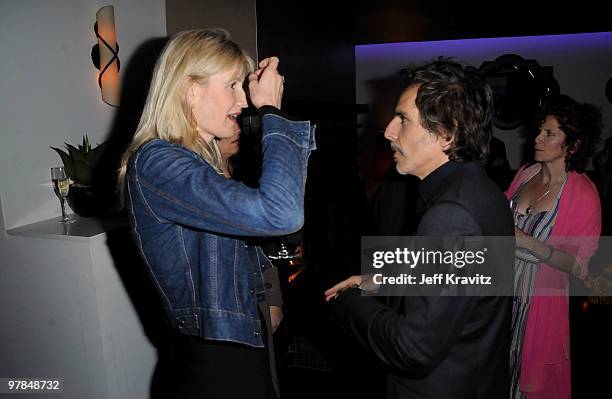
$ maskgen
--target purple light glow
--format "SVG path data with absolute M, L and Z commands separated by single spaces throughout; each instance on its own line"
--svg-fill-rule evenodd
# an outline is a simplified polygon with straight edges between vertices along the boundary
M 373 61 L 382 62 L 391 59 L 397 60 L 398 56 L 408 56 L 412 59 L 425 60 L 443 56 L 459 58 L 492 58 L 507 53 L 516 53 L 528 57 L 532 53 L 555 55 L 596 51 L 612 52 L 612 32 L 594 33 L 512 37 L 449 40 L 422 42 L 411 42 L 359 45 L 355 47 L 356 60 L 369 62 Z

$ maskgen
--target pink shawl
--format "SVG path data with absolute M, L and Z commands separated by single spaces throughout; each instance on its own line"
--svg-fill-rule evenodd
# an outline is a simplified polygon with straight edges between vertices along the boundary
M 533 295 L 529 310 L 522 348 L 520 386 L 522 391 L 529 392 L 542 390 L 546 381 L 546 365 L 559 363 L 569 358 L 568 274 L 541 262 L 534 286 Z M 597 240 L 601 232 L 601 207 L 597 190 L 588 176 L 571 171 L 568 175 L 567 181 L 560 198 L 558 212 L 548 244 L 575 256 L 581 266 L 580 278 L 584 278 L 588 272 L 588 262 L 597 248 Z M 540 171 L 541 165 L 537 163 L 531 166 L 523 166 L 517 173 L 505 195 L 509 200 L 523 183 Z

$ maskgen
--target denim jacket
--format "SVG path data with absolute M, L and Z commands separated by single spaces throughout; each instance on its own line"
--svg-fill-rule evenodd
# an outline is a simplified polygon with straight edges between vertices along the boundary
M 131 158 L 128 168 L 128 180 L 129 212 L 132 231 L 146 265 L 159 292 L 172 325 L 181 332 L 209 339 L 236 342 L 256 347 L 264 347 L 257 304 L 266 296 L 262 273 L 271 265 L 259 247 L 249 244 L 249 237 L 283 235 L 297 231 L 303 224 L 303 206 L 307 164 L 310 152 L 315 149 L 314 130 L 308 121 L 294 122 L 272 113 L 262 115 L 263 168 L 259 188 L 254 189 L 220 175 L 197 154 L 186 148 L 161 140 L 153 140 L 143 145 Z

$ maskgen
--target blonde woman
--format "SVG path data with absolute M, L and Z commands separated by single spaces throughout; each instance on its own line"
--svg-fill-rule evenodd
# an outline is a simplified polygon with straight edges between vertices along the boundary
M 263 59 L 255 72 L 252 61 L 223 29 L 183 31 L 170 39 L 157 62 L 143 113 L 133 140 L 122 161 L 119 183 L 124 184 L 133 234 L 163 303 L 170 322 L 176 332 L 173 339 L 174 366 L 177 376 L 173 397 L 182 398 L 273 398 L 279 394 L 266 348 L 271 337 L 265 320 L 269 318 L 263 274 L 271 265 L 258 247 L 251 244 L 248 237 L 283 235 L 299 230 L 303 223 L 303 199 L 308 155 L 315 147 L 313 129 L 308 121 L 294 122 L 280 115 L 284 79 L 277 71 L 279 60 L 275 57 Z M 247 105 L 243 82 L 247 76 L 251 102 L 259 109 L 262 127 L 263 171 L 257 190 L 223 176 L 221 155 L 215 139 L 230 137 L 240 130 L 236 119 Z

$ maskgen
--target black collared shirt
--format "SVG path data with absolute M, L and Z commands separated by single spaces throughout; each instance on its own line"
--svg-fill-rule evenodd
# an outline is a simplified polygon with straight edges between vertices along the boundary
M 432 172 L 421 181 L 419 185 L 419 193 L 424 203 L 428 203 L 433 199 L 434 199 L 437 193 L 444 189 L 444 185 L 443 184 L 446 178 L 457 170 L 460 166 L 459 162 L 452 161 L 448 161 Z
M 498 236 L 513 235 L 514 231 L 511 214 L 504 196 L 495 183 L 488 178 L 482 165 L 476 162 L 465 162 L 449 161 L 428 175 L 419 185 L 419 193 L 421 198 L 418 209 L 419 219 L 417 230 L 418 235 L 440 236 L 447 235 L 471 235 Z

